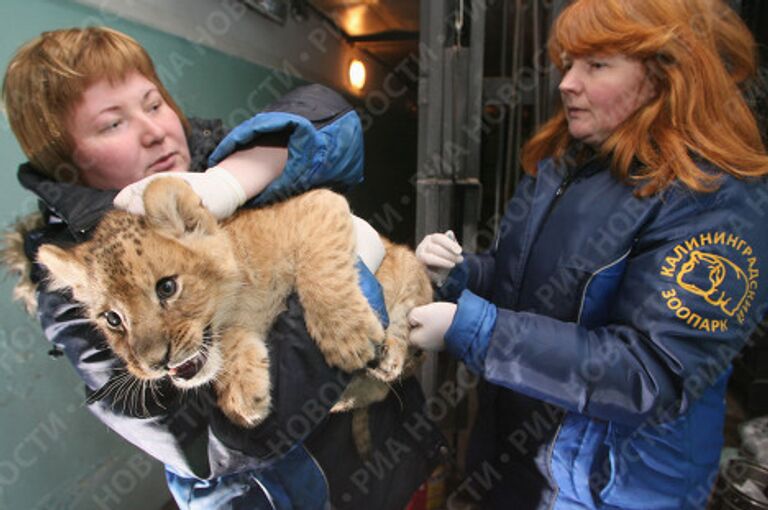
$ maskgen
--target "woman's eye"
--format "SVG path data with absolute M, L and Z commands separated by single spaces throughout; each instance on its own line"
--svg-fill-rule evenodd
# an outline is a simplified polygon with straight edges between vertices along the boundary
M 166 300 L 176 294 L 178 288 L 175 277 L 164 277 L 159 280 L 156 284 L 156 294 L 160 300 Z
M 102 132 L 107 132 L 114 129 L 118 128 L 121 125 L 122 121 L 120 120 L 116 120 L 109 123 L 102 128 Z
M 121 316 L 116 311 L 111 310 L 104 313 L 103 315 L 109 327 L 113 329 L 120 329 L 122 326 L 122 320 Z
M 606 64 L 602 62 L 590 62 L 590 67 L 593 69 L 601 69 L 607 66 L 606 65 Z
M 163 97 L 158 93 L 153 93 L 147 100 L 144 104 L 146 111 L 152 111 L 152 112 L 160 110 L 164 106 L 165 102 Z

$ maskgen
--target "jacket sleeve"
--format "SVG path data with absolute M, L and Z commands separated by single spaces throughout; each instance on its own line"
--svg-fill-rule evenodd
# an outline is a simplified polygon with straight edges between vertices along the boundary
M 89 410 L 111 429 L 155 458 L 181 472 L 193 476 L 202 474 L 208 469 L 199 470 L 190 465 L 186 454 L 192 446 L 193 437 L 198 436 L 205 425 L 198 408 L 192 408 L 179 421 L 175 399 L 164 389 L 147 392 L 138 385 L 132 385 L 124 375 L 124 367 L 108 347 L 101 336 L 83 316 L 79 305 L 64 294 L 38 290 L 38 316 L 45 335 L 56 347 L 62 350 L 85 384 Z M 126 388 L 132 392 L 122 393 Z
M 464 290 L 468 289 L 477 294 L 489 299 L 491 290 L 492 278 L 495 265 L 494 250 L 479 254 L 464 254 L 464 261 L 454 267 L 442 285 L 436 289 L 435 298 L 439 300 L 455 302 Z
M 253 117 L 233 129 L 221 142 L 209 158 L 209 166 L 213 166 L 233 152 L 256 141 L 261 136 L 276 133 L 287 133 L 288 162 L 281 175 L 262 192 L 246 204 L 252 206 L 271 203 L 317 187 L 328 187 L 342 192 L 363 181 L 363 150 L 362 131 L 359 117 L 352 107 L 338 93 L 319 85 L 310 85 L 295 89 Z
M 491 382 L 575 412 L 602 419 L 634 424 L 653 419 L 666 421 L 684 413 L 693 402 L 728 371 L 731 362 L 765 312 L 765 288 L 768 283 L 757 267 L 768 252 L 767 232 L 756 222 L 743 220 L 755 215 L 745 204 L 768 203 L 768 193 L 762 185 L 757 191 L 763 197 L 732 193 L 702 206 L 682 192 L 669 199 L 656 219 L 648 225 L 625 260 L 621 282 L 612 299 L 600 301 L 608 316 L 597 324 L 586 325 L 582 315 L 577 322 L 566 322 L 533 313 L 500 309 L 470 291 L 464 291 L 458 302 L 457 313 L 446 335 L 447 349 Z M 590 298 L 585 287 L 584 300 Z

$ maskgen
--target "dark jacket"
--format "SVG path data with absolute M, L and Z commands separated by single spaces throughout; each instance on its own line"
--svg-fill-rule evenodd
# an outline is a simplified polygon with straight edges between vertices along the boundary
M 64 294 L 47 292 L 41 282 L 38 295 L 38 313 L 46 337 L 64 352 L 86 384 L 90 410 L 110 428 L 168 466 L 169 485 L 181 506 L 194 499 L 198 505 L 221 509 L 245 505 L 249 508 L 322 508 L 329 497 L 338 508 L 359 508 L 359 498 L 379 494 L 375 508 L 400 509 L 435 464 L 443 438 L 429 421 L 429 431 L 417 437 L 408 433 L 403 424 L 422 415 L 423 396 L 413 379 L 395 387 L 396 395 L 370 409 L 374 453 L 382 449 L 390 438 L 398 438 L 408 451 L 397 459 L 397 469 L 366 482 L 364 494 L 359 483 L 349 488 L 354 473 L 366 470 L 351 441 L 349 415 L 327 416 L 350 376 L 328 366 L 305 328 L 301 307 L 295 295 L 290 297 L 287 310 L 278 318 L 269 335 L 273 410 L 266 420 L 255 429 L 242 429 L 229 422 L 215 405 L 215 397 L 209 387 L 181 396 L 170 384 L 162 388 L 162 397 L 146 394 L 147 414 L 115 398 L 113 368 L 120 364 L 100 337 L 81 316 L 77 304 Z M 221 122 L 194 120 L 188 137 L 192 158 L 192 171 L 202 171 L 239 147 L 275 133 L 282 135 L 290 153 L 284 173 L 249 205 L 265 203 L 323 184 L 342 191 L 362 179 L 362 138 L 358 116 L 339 95 L 321 86 L 308 86 L 292 92 L 226 136 Z M 68 245 L 84 240 L 109 208 L 116 193 L 50 181 L 26 164 L 19 169 L 20 183 L 39 197 L 46 224 L 28 235 L 24 247 L 31 261 L 41 243 Z M 31 275 L 39 283 L 42 269 L 36 266 Z
M 768 231 L 764 225 L 768 206 L 768 186 L 764 179 L 740 180 L 723 174 L 718 192 L 698 194 L 678 184 L 651 198 L 636 198 L 632 187 L 615 179 L 604 161 L 593 159 L 585 164 L 571 167 L 547 159 L 539 165 L 537 178 L 524 177 L 508 206 L 495 247 L 488 253 L 470 257 L 452 273 L 450 293 L 459 297 L 456 316 L 446 336 L 447 348 L 487 381 L 481 393 L 481 407 L 474 436 L 473 463 L 476 469 L 493 469 L 498 475 L 485 498 L 489 508 L 582 508 L 673 509 L 704 508 L 716 471 L 723 441 L 724 395 L 731 362 L 765 314 L 768 279 L 762 267 L 768 258 Z M 701 162 L 705 171 L 717 171 Z

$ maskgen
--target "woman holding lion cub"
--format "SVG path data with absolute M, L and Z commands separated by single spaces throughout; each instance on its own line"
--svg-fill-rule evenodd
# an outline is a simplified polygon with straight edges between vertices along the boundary
M 187 120 L 158 79 L 149 56 L 136 40 L 106 27 L 48 31 L 21 48 L 7 68 L 2 94 L 12 128 L 30 162 L 19 167 L 19 182 L 40 198 L 44 223 L 23 233 L 26 259 L 34 261 L 37 248 L 44 243 L 67 246 L 85 241 L 113 203 L 134 212 L 142 212 L 142 191 L 155 176 L 172 174 L 185 180 L 214 215 L 224 219 L 242 205 L 253 206 L 269 203 L 320 185 L 344 189 L 362 179 L 362 146 L 359 120 L 349 105 L 338 95 L 318 85 L 297 89 L 227 135 L 218 121 Z M 207 387 L 180 398 L 171 385 L 162 386 L 162 397 L 143 389 L 143 410 L 131 409 L 118 399 L 122 367 L 97 334 L 85 322 L 69 296 L 47 290 L 42 269 L 33 264 L 29 277 L 36 291 L 36 306 L 46 335 L 69 358 L 86 384 L 90 410 L 111 428 L 165 464 L 170 489 L 181 508 L 272 508 L 324 508 L 329 500 L 339 508 L 360 508 L 358 497 L 379 502 L 382 508 L 400 508 L 434 463 L 441 437 L 434 431 L 415 438 L 403 429 L 404 416 L 420 412 L 421 395 L 415 381 L 405 381 L 399 393 L 405 407 L 390 399 L 372 407 L 373 436 L 397 438 L 413 447 L 387 477 L 366 487 L 365 495 L 352 487 L 351 474 L 363 465 L 351 443 L 348 416 L 326 416 L 350 377 L 328 366 L 305 329 L 300 304 L 293 296 L 269 334 L 273 412 L 255 429 L 242 429 L 225 419 Z M 361 257 L 374 271 L 381 259 L 378 238 L 364 222 L 356 221 Z M 362 283 L 375 309 L 383 305 L 367 266 L 359 263 Z M 296 430 L 297 417 L 313 426 Z M 334 470 L 322 470 L 332 461 Z

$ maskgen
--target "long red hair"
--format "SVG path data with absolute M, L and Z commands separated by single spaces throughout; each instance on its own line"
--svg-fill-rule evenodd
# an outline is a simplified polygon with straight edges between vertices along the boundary
M 651 196 L 677 180 L 696 191 L 712 191 L 718 188 L 718 177 L 699 168 L 693 158 L 703 158 L 727 173 L 743 178 L 768 175 L 768 161 L 756 121 L 739 88 L 739 84 L 754 74 L 756 69 L 755 43 L 749 31 L 734 12 L 721 0 L 576 0 L 563 11 L 554 24 L 548 45 L 550 59 L 562 71 L 565 57 L 577 57 L 600 53 L 618 53 L 643 61 L 656 87 L 657 95 L 621 124 L 599 147 L 599 153 L 611 159 L 613 172 L 620 178 L 635 185 L 637 196 Z M 535 176 L 537 162 L 547 157 L 562 158 L 572 142 L 564 112 L 560 109 L 524 147 L 522 161 L 525 171 Z

